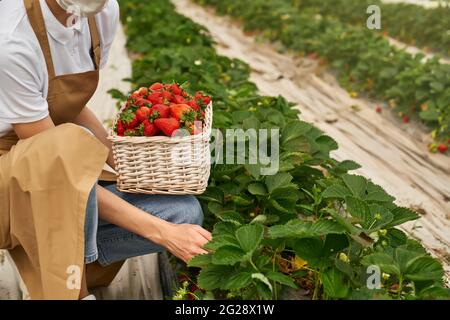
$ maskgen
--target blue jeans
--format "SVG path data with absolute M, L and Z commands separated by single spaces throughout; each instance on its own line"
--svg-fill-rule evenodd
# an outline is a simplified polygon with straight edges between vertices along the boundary
M 98 212 L 96 188 L 93 189 L 89 197 L 86 214 L 85 233 L 85 263 L 88 264 L 98 260 L 101 265 L 104 266 L 133 257 L 165 251 L 164 248 L 142 237 L 98 218 Z M 203 213 L 200 205 L 197 199 L 192 196 L 178 196 L 131 194 L 119 192 L 116 188 L 116 184 L 103 184 L 104 187 L 132 205 L 150 214 L 175 224 L 194 224 L 201 225 L 203 221 Z

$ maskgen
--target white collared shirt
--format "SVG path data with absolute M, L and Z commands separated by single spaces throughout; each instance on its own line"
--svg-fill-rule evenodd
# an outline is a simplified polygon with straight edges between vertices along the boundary
M 0 137 L 12 130 L 12 124 L 36 122 L 43 119 L 49 115 L 47 100 L 49 79 L 44 56 L 37 39 L 28 19 L 23 0 L 0 0 Z M 71 27 L 66 27 L 61 24 L 52 13 L 44 0 L 40 0 L 50 45 L 56 75 L 80 73 L 94 70 L 95 66 L 90 55 L 91 40 L 88 22 L 86 18 L 81 18 Z M 119 8 L 117 0 L 110 0 L 103 11 L 96 15 L 96 20 L 101 43 L 101 60 L 100 67 L 103 67 L 106 63 L 119 21 Z

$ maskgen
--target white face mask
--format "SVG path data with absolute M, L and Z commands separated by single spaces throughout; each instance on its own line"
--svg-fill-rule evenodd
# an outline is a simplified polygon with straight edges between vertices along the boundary
M 92 16 L 102 11 L 107 4 L 108 0 L 55 0 L 60 6 L 62 8 L 67 12 L 80 17 Z

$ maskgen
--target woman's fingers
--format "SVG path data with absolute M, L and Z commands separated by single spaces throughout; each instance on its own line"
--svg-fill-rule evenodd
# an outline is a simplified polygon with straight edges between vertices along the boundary
M 199 226 L 197 226 L 197 230 L 208 242 L 212 240 L 212 234 L 210 232 Z

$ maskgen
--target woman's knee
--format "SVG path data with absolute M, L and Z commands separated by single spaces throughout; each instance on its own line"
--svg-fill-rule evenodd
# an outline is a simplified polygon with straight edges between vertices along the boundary
M 175 209 L 176 213 L 176 217 L 174 223 L 183 224 L 191 224 L 202 225 L 204 217 L 202 208 L 199 202 L 196 197 L 192 196 L 183 196 L 178 199 L 176 208 Z

